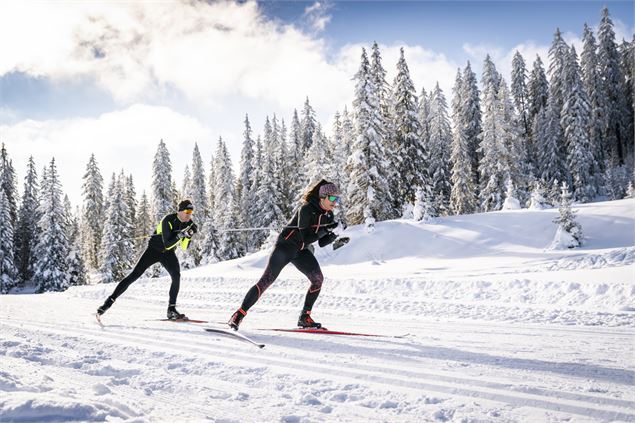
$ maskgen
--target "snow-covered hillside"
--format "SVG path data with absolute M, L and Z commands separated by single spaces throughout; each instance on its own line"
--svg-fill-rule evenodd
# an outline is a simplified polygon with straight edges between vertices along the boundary
M 91 315 L 115 285 L 80 286 L 62 293 L 0 296 L 0 421 L 165 421 L 280 422 L 549 421 L 635 421 L 635 199 L 575 206 L 587 241 L 581 249 L 548 250 L 557 228 L 552 222 L 558 210 L 522 210 L 443 218 L 427 224 L 403 220 L 378 223 L 374 233 L 355 226 L 345 230 L 352 242 L 340 250 L 316 249 L 326 279 L 313 316 L 331 329 L 404 336 L 375 338 L 279 333 L 262 329 L 294 327 L 308 284 L 297 270 L 290 265 L 246 317 L 240 331 L 267 346 L 263 350 L 204 332 L 201 325 L 154 321 L 164 316 L 169 283 L 167 279 L 136 281 L 104 317 L 106 328 L 100 328 Z M 183 272 L 178 308 L 193 318 L 210 320 L 214 326 L 226 321 L 263 270 L 268 252 Z

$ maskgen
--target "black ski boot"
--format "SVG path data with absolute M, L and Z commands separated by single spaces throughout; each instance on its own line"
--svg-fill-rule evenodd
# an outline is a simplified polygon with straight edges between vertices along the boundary
M 239 327 L 242 320 L 246 314 L 246 312 L 241 308 L 234 313 L 228 322 L 228 325 L 233 329 L 237 331 Z
M 307 310 L 303 311 L 297 323 L 298 327 L 303 328 L 319 329 L 322 327 L 321 323 L 316 322 L 310 317 L 311 312 L 310 310 Z
M 170 320 L 186 320 L 188 319 L 185 314 L 180 313 L 175 309 L 176 305 L 174 304 L 169 306 L 167 310 L 167 318 Z
M 115 300 L 111 297 L 108 297 L 105 301 L 97 310 L 97 315 L 101 316 L 102 315 L 111 307 Z

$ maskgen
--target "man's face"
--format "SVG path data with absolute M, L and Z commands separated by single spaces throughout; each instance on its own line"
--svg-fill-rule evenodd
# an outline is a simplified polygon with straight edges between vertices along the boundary
M 193 215 L 193 210 L 189 209 L 188 210 L 180 211 L 177 212 L 177 217 L 183 222 L 187 222 L 191 220 Z

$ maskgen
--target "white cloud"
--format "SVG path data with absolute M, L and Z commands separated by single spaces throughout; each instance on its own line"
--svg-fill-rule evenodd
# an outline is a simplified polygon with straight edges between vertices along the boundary
M 95 119 L 77 119 L 42 121 L 26 120 L 13 125 L 0 125 L 1 137 L 16 168 L 21 186 L 24 177 L 28 158 L 32 155 L 36 163 L 38 172 L 55 156 L 64 190 L 76 206 L 81 200 L 82 176 L 91 153 L 95 154 L 105 181 L 109 183 L 112 172 L 120 172 L 122 167 L 127 174 L 132 173 L 138 190 L 149 189 L 154 155 L 160 139 L 164 140 L 170 153 L 173 167 L 173 177 L 180 181 L 186 161 L 191 159 L 194 142 L 198 142 L 203 154 L 207 150 L 211 155 L 211 146 L 202 145 L 201 141 L 206 141 L 212 138 L 209 130 L 196 120 L 163 107 L 155 107 L 137 104 L 122 110 L 103 114 Z M 205 162 L 211 156 L 204 155 Z
M 327 12 L 332 6 L 331 2 L 321 1 L 317 1 L 311 5 L 305 8 L 303 17 L 309 22 L 309 25 L 314 32 L 317 33 L 324 31 L 324 30 L 331 19 L 331 17 Z
M 323 105 L 333 104 L 347 88 L 348 76 L 327 62 L 324 43 L 294 28 L 269 21 L 262 16 L 255 1 L 241 4 L 231 2 L 139 3 L 86 2 L 82 3 L 0 3 L 0 40 L 4 40 L 0 60 L 0 75 L 15 71 L 58 79 L 89 75 L 123 104 L 155 98 L 167 87 L 176 88 L 193 101 L 220 106 L 227 97 L 241 95 L 253 100 L 263 100 L 282 105 L 301 104 L 306 95 Z M 321 5 L 310 14 L 317 17 L 316 26 L 326 24 L 325 6 Z

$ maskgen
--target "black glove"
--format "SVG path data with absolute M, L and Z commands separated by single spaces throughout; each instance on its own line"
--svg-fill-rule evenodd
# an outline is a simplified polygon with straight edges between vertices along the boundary
M 196 223 L 192 222 L 192 223 L 188 228 L 192 233 L 193 234 L 197 233 L 198 229 Z
M 338 238 L 333 244 L 333 250 L 336 250 L 347 244 L 350 240 L 350 238 L 348 237 L 340 237 L 342 238 Z
M 319 247 L 323 247 L 333 242 L 337 237 L 337 235 L 333 233 L 329 232 L 329 233 L 321 237 L 318 241 Z

